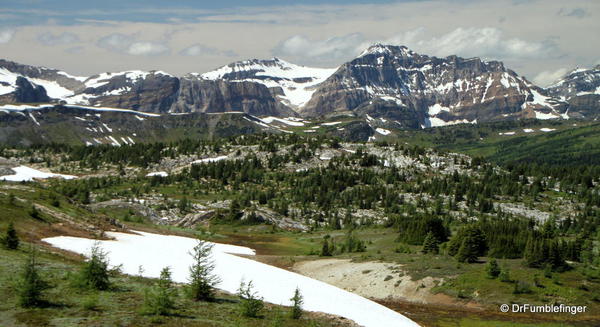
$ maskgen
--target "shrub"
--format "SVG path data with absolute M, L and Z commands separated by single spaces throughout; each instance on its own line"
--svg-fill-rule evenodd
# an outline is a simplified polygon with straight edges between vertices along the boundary
M 486 272 L 488 277 L 494 279 L 496 278 L 500 275 L 501 271 L 496 259 L 491 259 L 486 266 Z
M 512 282 L 510 275 L 509 269 L 506 267 L 504 267 L 501 271 L 499 275 L 499 277 L 500 281 L 509 283 Z
M 158 281 L 155 286 L 145 291 L 144 298 L 143 313 L 153 315 L 169 315 L 175 307 L 175 299 L 174 301 L 175 291 L 173 288 L 171 277 L 171 273 L 168 267 L 162 268 L 162 270 Z
M 110 286 L 108 265 L 108 261 L 106 257 L 106 253 L 100 248 L 99 243 L 96 243 L 92 246 L 90 259 L 84 264 L 76 280 L 76 285 L 82 288 L 88 288 L 98 290 L 107 290 Z
M 248 282 L 247 284 L 243 281 L 242 281 L 238 290 L 238 295 L 240 299 L 240 304 L 241 314 L 246 317 L 254 318 L 259 317 L 259 315 L 264 306 L 263 299 L 262 297 L 258 297 L 257 293 L 253 289 L 252 281 Z
M 530 287 L 529 283 L 522 281 L 517 281 L 514 286 L 513 293 L 514 294 L 527 294 L 532 293 L 531 287 Z

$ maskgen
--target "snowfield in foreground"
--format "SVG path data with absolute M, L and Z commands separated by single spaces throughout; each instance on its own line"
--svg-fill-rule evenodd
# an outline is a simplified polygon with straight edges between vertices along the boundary
M 77 178 L 76 176 L 59 174 L 50 173 L 44 172 L 31 168 L 24 166 L 20 166 L 11 168 L 16 174 L 10 175 L 0 176 L 0 180 L 20 182 L 21 181 L 31 181 L 34 179 L 61 178 L 68 179 L 72 179 Z
M 365 298 L 311 278 L 236 255 L 255 255 L 254 250 L 244 247 L 214 243 L 213 256 L 216 265 L 215 272 L 222 280 L 217 288 L 232 293 L 236 293 L 241 281 L 253 281 L 256 291 L 268 302 L 285 305 L 291 305 L 290 300 L 296 287 L 300 289 L 304 297 L 304 310 L 317 311 L 346 317 L 365 327 L 392 327 L 419 326 L 414 321 L 394 311 Z M 193 262 L 189 252 L 198 243 L 195 239 L 177 236 L 168 236 L 135 231 L 139 234 L 110 232 L 106 234 L 116 240 L 99 241 L 101 248 L 108 253 L 111 266 L 122 264 L 123 273 L 134 275 L 139 274 L 139 267 L 143 266 L 143 276 L 157 278 L 162 268 L 167 266 L 171 267 L 173 280 L 182 283 L 187 282 L 189 267 Z M 56 247 L 87 255 L 96 240 L 82 238 L 60 236 L 42 240 Z

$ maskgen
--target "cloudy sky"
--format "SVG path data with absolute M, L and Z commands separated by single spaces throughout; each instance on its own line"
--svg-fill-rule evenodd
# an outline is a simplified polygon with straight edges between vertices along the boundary
M 378 42 L 407 46 L 420 53 L 439 56 L 455 54 L 466 57 L 479 57 L 504 61 L 508 67 L 542 85 L 548 84 L 566 72 L 577 67 L 589 67 L 600 63 L 600 1 L 594 0 L 411 0 L 331 0 L 319 1 L 263 0 L 173 1 L 151 0 L 140 1 L 112 0 L 95 1 L 67 0 L 0 0 L 0 57 L 23 63 L 61 69 L 73 74 L 88 75 L 100 72 L 136 69 L 159 69 L 179 76 L 189 72 L 205 72 L 233 61 L 252 58 L 269 58 L 275 56 L 295 63 L 323 67 L 334 67 L 354 57 L 370 44 Z

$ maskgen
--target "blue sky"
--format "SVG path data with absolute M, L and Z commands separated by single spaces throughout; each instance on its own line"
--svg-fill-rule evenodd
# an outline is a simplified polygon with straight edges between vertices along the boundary
M 73 74 L 88 75 L 101 72 L 135 69 L 160 69 L 179 76 L 189 72 L 205 72 L 237 60 L 277 57 L 299 64 L 323 67 L 335 67 L 353 58 L 372 43 L 379 42 L 406 46 L 420 53 L 438 56 L 456 55 L 502 61 L 510 68 L 542 85 L 550 83 L 575 67 L 589 67 L 600 62 L 600 0 L 403 0 L 311 0 L 299 1 L 283 0 L 147 1 L 105 0 L 101 1 L 69 0 L 0 0 L 0 57 L 18 62 L 62 69 Z
M 11 15 L 3 18 L 4 24 L 17 26 L 34 24 L 39 20 L 54 19 L 57 24 L 77 24 L 82 20 L 117 20 L 135 22 L 163 22 L 175 16 L 182 20 L 193 20 L 219 12 L 234 12 L 238 8 L 261 8 L 295 6 L 300 4 L 305 6 L 318 5 L 329 5 L 384 4 L 398 2 L 393 0 L 305 0 L 301 1 L 285 0 L 252 0 L 248 1 L 238 0 L 201 1 L 186 0 L 182 1 L 157 0 L 135 1 L 112 0 L 98 1 L 70 0 L 3 0 L 0 12 Z

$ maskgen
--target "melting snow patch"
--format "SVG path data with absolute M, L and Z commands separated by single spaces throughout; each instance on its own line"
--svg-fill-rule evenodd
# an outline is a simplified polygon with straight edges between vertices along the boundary
M 532 129 L 523 129 L 523 132 L 527 133 L 531 133 L 535 131 Z
M 320 125 L 327 126 L 333 126 L 343 123 L 341 122 L 330 122 L 328 123 L 324 123 Z
M 214 273 L 222 279 L 217 288 L 232 293 L 237 291 L 241 281 L 252 281 L 257 292 L 268 302 L 277 304 L 290 305 L 290 299 L 295 289 L 299 288 L 304 298 L 304 309 L 308 311 L 317 311 L 342 316 L 366 327 L 380 327 L 384 326 L 411 327 L 418 325 L 403 315 L 365 298 L 320 281 L 256 261 L 235 255 L 235 254 L 254 255 L 255 251 L 249 248 L 218 243 L 214 243 L 212 254 L 215 265 Z M 195 239 L 177 236 L 160 235 L 142 232 L 135 234 L 108 232 L 106 234 L 116 240 L 97 240 L 64 236 L 42 239 L 53 246 L 89 256 L 89 250 L 97 241 L 102 249 L 107 252 L 107 256 L 112 266 L 122 265 L 123 273 L 134 275 L 139 274 L 139 267 L 143 267 L 143 276 L 157 278 L 161 269 L 167 266 L 171 268 L 173 281 L 181 283 L 188 283 L 189 267 L 194 262 L 189 253 L 197 243 Z
M 269 124 L 274 123 L 272 122 L 277 121 L 287 125 L 294 126 L 303 126 L 305 125 L 303 122 L 290 119 L 290 118 L 285 119 L 274 117 L 265 117 L 267 118 L 262 118 L 261 120 L 266 123 Z
M 537 119 L 545 120 L 550 119 L 555 119 L 559 118 L 556 114 L 552 113 L 545 113 L 537 111 L 534 111 L 536 120 Z
M 163 171 L 160 171 L 156 172 L 152 172 L 147 174 L 146 177 L 151 177 L 155 176 L 166 177 L 168 176 L 168 173 Z
M 31 113 L 30 111 L 29 114 L 30 117 L 36 125 L 40 126 L 40 124 L 36 119 Z
M 545 132 L 549 132 L 554 131 L 557 129 L 547 128 L 540 128 L 540 131 Z
M 10 175 L 0 176 L 0 180 L 20 182 L 21 181 L 31 181 L 34 179 L 60 178 L 69 179 L 73 179 L 77 176 L 49 173 L 43 172 L 35 169 L 24 166 L 18 166 L 20 167 L 11 168 L 16 174 Z
M 387 135 L 391 134 L 391 131 L 390 131 L 386 129 L 380 128 L 376 128 L 376 132 L 383 135 Z
M 441 105 L 437 103 L 431 106 L 430 106 L 428 110 L 429 116 L 435 116 L 441 112 L 444 111 L 449 112 L 450 110 L 449 108 L 442 106 Z
M 227 159 L 227 156 L 217 156 L 219 157 L 208 158 L 197 160 L 193 162 L 193 164 L 204 163 L 215 162 Z
M 506 132 L 502 133 L 497 133 L 500 135 L 504 135 L 509 136 L 514 135 L 517 133 L 515 132 Z
M 120 146 L 120 143 L 112 136 L 108 136 L 108 137 L 112 143 L 113 146 Z

